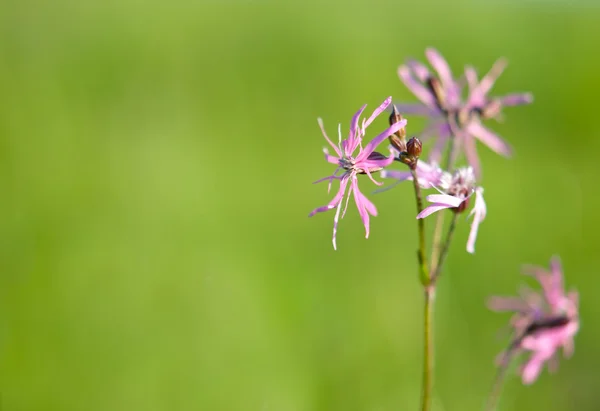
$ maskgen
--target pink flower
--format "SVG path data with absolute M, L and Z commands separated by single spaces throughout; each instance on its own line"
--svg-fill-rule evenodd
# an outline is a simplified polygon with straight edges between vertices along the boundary
M 574 350 L 574 344 L 573 337 L 579 330 L 578 307 L 578 293 L 573 291 L 566 294 L 564 290 L 562 268 L 558 257 L 553 257 L 550 264 L 550 271 L 538 267 L 526 266 L 525 273 L 536 277 L 542 288 L 543 293 L 536 293 L 530 290 L 524 291 L 522 297 L 492 297 L 488 304 L 491 309 L 499 312 L 510 311 L 514 312 L 511 322 L 515 337 L 509 350 L 500 356 L 505 359 L 511 351 L 530 351 L 531 355 L 521 370 L 523 384 L 531 384 L 537 379 L 544 364 L 548 363 L 550 369 L 554 370 L 557 366 L 557 352 L 561 347 L 565 356 L 571 356 Z
M 412 60 L 399 67 L 398 74 L 401 80 L 424 105 L 404 104 L 397 105 L 400 112 L 426 116 L 432 121 L 419 137 L 422 141 L 437 135 L 437 141 L 430 155 L 430 161 L 438 162 L 446 144 L 452 136 L 458 139 L 457 144 L 464 153 L 469 164 L 474 168 L 476 176 L 480 176 L 480 165 L 475 146 L 475 138 L 497 153 L 507 157 L 511 155 L 512 148 L 497 135 L 482 124 L 482 119 L 499 118 L 502 107 L 519 105 L 531 103 L 533 99 L 531 93 L 511 94 L 503 97 L 495 98 L 487 96 L 493 85 L 506 66 L 505 60 L 498 60 L 487 75 L 479 81 L 475 70 L 470 66 L 465 69 L 465 77 L 469 88 L 466 100 L 462 99 L 463 80 L 455 80 L 447 62 L 434 48 L 428 48 L 425 53 L 428 60 L 437 73 L 437 77 L 429 72 L 428 68 L 419 62 Z
M 333 247 L 337 250 L 336 239 L 337 227 L 340 215 L 343 219 L 347 209 L 349 198 L 353 193 L 354 199 L 366 231 L 366 239 L 369 235 L 369 215 L 376 216 L 377 212 L 375 205 L 358 189 L 358 174 L 366 174 L 377 186 L 382 184 L 374 180 L 372 173 L 379 171 L 393 162 L 394 158 L 393 153 L 388 157 L 374 151 L 377 146 L 390 135 L 405 127 L 407 121 L 403 120 L 392 125 L 363 147 L 362 142 L 366 129 L 378 115 L 384 111 L 392 101 L 389 96 L 371 115 L 368 119 L 364 119 L 359 127 L 359 118 L 367 105 L 363 105 L 352 118 L 348 138 L 342 141 L 341 134 L 341 124 L 338 128 L 339 145 L 335 145 L 326 134 L 321 118 L 318 122 L 324 137 L 338 156 L 331 155 L 324 149 L 325 159 L 337 167 L 332 175 L 319 180 L 315 182 L 329 181 L 328 192 L 334 179 L 340 182 L 339 191 L 327 205 L 314 209 L 309 216 L 336 208 L 333 231 Z M 346 200 L 343 212 L 341 212 L 344 196 Z M 358 153 L 354 153 L 358 148 Z
M 471 228 L 467 243 L 466 250 L 470 253 L 474 253 L 475 243 L 478 231 L 479 225 L 484 219 L 487 211 L 485 202 L 483 198 L 483 188 L 475 185 L 475 176 L 471 167 L 458 169 L 452 176 L 450 173 L 444 172 L 440 179 L 439 188 L 433 185 L 440 193 L 429 195 L 426 198 L 431 204 L 424 209 L 417 215 L 417 219 L 425 218 L 436 212 L 446 209 L 451 209 L 455 212 L 463 212 L 469 205 L 470 199 L 473 194 L 475 195 L 475 203 L 469 215 L 473 217 Z

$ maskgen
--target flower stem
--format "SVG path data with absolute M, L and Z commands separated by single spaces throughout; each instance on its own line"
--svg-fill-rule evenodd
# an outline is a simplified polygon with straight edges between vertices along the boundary
M 442 246 L 441 241 L 445 215 L 443 212 L 438 212 L 437 214 L 433 237 L 431 260 L 431 272 L 435 273 L 439 271 L 438 264 L 440 260 L 440 255 Z M 456 145 L 456 133 L 454 123 L 454 121 L 451 121 L 451 117 L 449 117 L 448 122 L 452 131 L 451 141 L 449 143 L 445 166 L 445 170 L 451 172 L 450 168 L 454 165 Z
M 429 411 L 431 407 L 432 394 L 433 376 L 434 346 L 433 348 L 433 315 L 435 291 L 435 286 L 434 284 L 425 287 L 424 314 L 424 338 L 423 369 L 421 407 L 421 411 Z
M 458 218 L 458 213 L 453 213 L 452 219 L 446 235 L 446 239 L 444 243 L 441 247 L 441 250 L 435 268 L 432 268 L 431 275 L 431 283 L 435 284 L 441 273 L 441 269 L 448 253 L 455 229 Z
M 421 282 L 425 287 L 429 285 L 431 279 L 428 271 L 426 258 L 425 256 L 426 252 L 425 237 L 424 219 L 417 219 L 418 224 L 419 244 L 417 255 L 419 265 L 420 277 Z M 423 209 L 423 203 L 421 189 L 418 182 L 418 178 L 415 170 L 411 169 L 417 207 L 417 212 L 420 213 Z
M 431 406 L 433 373 L 433 337 L 432 326 L 434 291 L 434 287 L 430 273 L 427 266 L 426 256 L 426 245 L 425 236 L 424 219 L 418 219 L 419 245 L 417 253 L 419 268 L 420 280 L 424 288 L 424 336 L 422 389 L 421 404 L 421 411 L 429 411 Z M 413 182 L 418 214 L 423 210 L 423 204 L 421 190 L 418 182 L 418 178 L 415 170 L 411 168 L 411 173 L 413 178 Z
M 509 365 L 514 353 L 514 349 L 511 347 L 505 355 L 504 358 L 499 366 L 489 395 L 487 401 L 485 408 L 486 411 L 495 411 L 499 402 L 503 386 L 505 376 Z

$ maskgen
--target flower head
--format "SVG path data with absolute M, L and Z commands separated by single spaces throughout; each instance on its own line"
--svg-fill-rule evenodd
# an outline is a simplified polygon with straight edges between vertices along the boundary
M 502 58 L 496 62 L 490 71 L 479 82 L 475 69 L 469 66 L 465 70 L 465 76 L 468 87 L 467 97 L 462 99 L 463 79 L 455 80 L 448 64 L 436 49 L 428 48 L 425 53 L 427 58 L 437 75 L 432 74 L 426 66 L 419 62 L 411 60 L 398 68 L 398 77 L 423 104 L 406 104 L 397 106 L 400 112 L 422 115 L 430 118 L 431 122 L 419 137 L 423 140 L 437 135 L 438 139 L 430 155 L 430 161 L 439 162 L 441 154 L 448 140 L 453 136 L 457 139 L 457 144 L 464 152 L 468 162 L 473 168 L 476 175 L 480 176 L 480 165 L 475 146 L 475 138 L 497 153 L 507 157 L 511 154 L 511 147 L 497 135 L 482 124 L 482 120 L 490 118 L 499 118 L 502 107 L 532 103 L 532 97 L 530 93 L 512 94 L 496 98 L 487 95 L 507 64 Z
M 465 211 L 470 204 L 471 197 L 475 194 L 475 202 L 469 216 L 474 216 L 466 248 L 469 253 L 473 253 L 479 225 L 484 220 L 487 210 L 483 195 L 483 188 L 477 185 L 472 167 L 459 168 L 452 174 L 439 168 L 437 164 L 418 161 L 415 169 L 420 187 L 425 189 L 434 188 L 438 190 L 439 194 L 428 195 L 426 198 L 431 204 L 424 209 L 417 215 L 417 219 L 424 218 L 440 210 L 451 209 L 457 213 Z M 414 179 L 409 171 L 386 170 L 381 171 L 381 177 L 397 179 L 396 183 L 379 191 L 388 190 L 400 182 Z
M 336 250 L 336 240 L 337 226 L 340 216 L 343 218 L 347 209 L 349 198 L 353 193 L 354 199 L 366 231 L 366 239 L 369 235 L 369 215 L 377 216 L 377 210 L 375 206 L 358 188 L 358 174 L 366 174 L 377 186 L 382 184 L 374 180 L 372 173 L 379 171 L 394 161 L 394 155 L 390 153 L 389 158 L 373 150 L 390 135 L 405 127 L 406 119 L 393 124 L 363 147 L 362 142 L 366 129 L 378 115 L 384 111 L 392 101 L 389 96 L 369 117 L 360 124 L 359 119 L 367 105 L 363 105 L 352 118 L 348 138 L 343 140 L 341 136 L 341 124 L 338 128 L 339 145 L 335 145 L 326 134 L 321 118 L 318 122 L 324 137 L 337 155 L 330 155 L 327 149 L 324 149 L 325 159 L 337 167 L 332 175 L 315 182 L 329 181 L 329 191 L 333 181 L 337 179 L 340 183 L 338 192 L 327 205 L 314 209 L 309 216 L 336 208 L 333 231 L 333 245 Z M 344 196 L 346 199 L 343 212 L 341 212 Z
M 515 334 L 510 348 L 500 356 L 502 360 L 508 358 L 508 354 L 514 351 L 528 351 L 532 354 L 521 370 L 523 384 L 531 384 L 536 380 L 540 373 L 544 363 L 548 362 L 550 369 L 555 369 L 557 364 L 557 351 L 561 347 L 565 356 L 572 355 L 574 348 L 573 338 L 579 329 L 578 308 L 578 293 L 573 291 L 565 294 L 563 284 L 563 275 L 559 257 L 553 257 L 550 264 L 550 271 L 537 267 L 525 266 L 525 273 L 534 276 L 542 287 L 542 293 L 536 293 L 530 290 L 524 291 L 520 297 L 494 297 L 490 299 L 489 304 L 490 309 L 500 312 L 515 312 L 510 322 Z

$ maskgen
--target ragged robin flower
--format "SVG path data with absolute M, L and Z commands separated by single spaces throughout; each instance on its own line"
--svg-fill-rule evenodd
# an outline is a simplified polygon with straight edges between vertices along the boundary
M 492 297 L 487 305 L 496 312 L 515 312 L 510 323 L 513 330 L 514 337 L 509 349 L 502 353 L 499 359 L 499 366 L 507 366 L 506 362 L 514 353 L 525 352 L 532 353 L 529 358 L 521 369 L 522 380 L 524 384 L 532 384 L 538 377 L 544 364 L 548 362 L 548 367 L 552 371 L 558 367 L 558 350 L 562 348 L 564 356 L 570 357 L 574 350 L 574 335 L 578 332 L 579 326 L 578 307 L 579 303 L 578 293 L 574 291 L 568 293 L 564 291 L 562 266 L 558 257 L 553 257 L 550 263 L 550 272 L 540 267 L 526 266 L 524 270 L 526 274 L 535 277 L 542 287 L 542 293 L 537 293 L 531 290 L 523 290 L 521 297 Z
M 416 173 L 420 186 L 425 189 L 436 188 L 440 193 L 428 195 L 426 199 L 431 203 L 417 215 L 417 219 L 425 218 L 434 213 L 445 209 L 449 209 L 456 213 L 464 212 L 469 207 L 472 196 L 476 196 L 474 205 L 469 215 L 473 218 L 466 248 L 469 253 L 475 253 L 475 243 L 479 226 L 485 217 L 487 210 L 483 195 L 483 187 L 477 186 L 474 173 L 471 167 L 460 168 L 452 174 L 442 170 L 436 165 L 418 161 L 416 169 Z M 412 179 L 411 173 L 407 171 L 383 170 L 382 177 L 395 179 L 399 182 Z
M 363 147 L 362 143 L 367 128 L 379 114 L 385 111 L 392 101 L 390 96 L 367 118 L 360 123 L 359 119 L 367 105 L 362 106 L 358 112 L 352 117 L 348 138 L 343 140 L 341 136 L 341 124 L 338 128 L 339 144 L 335 145 L 327 135 L 324 128 L 322 120 L 318 118 L 318 122 L 324 137 L 337 155 L 330 155 L 327 149 L 324 149 L 325 159 L 337 167 L 332 175 L 319 180 L 314 183 L 328 181 L 330 191 L 333 180 L 340 181 L 339 190 L 332 200 L 326 205 L 315 209 L 310 213 L 309 217 L 317 213 L 337 209 L 334 218 L 333 236 L 332 240 L 334 249 L 337 249 L 336 239 L 337 227 L 340 217 L 344 218 L 350 197 L 352 194 L 366 231 L 366 239 L 369 235 L 369 215 L 376 216 L 377 210 L 374 204 L 358 189 L 358 175 L 365 174 L 377 185 L 382 185 L 374 179 L 372 174 L 381 170 L 394 161 L 394 155 L 390 153 L 388 157 L 375 151 L 376 147 L 389 136 L 406 126 L 406 120 L 402 120 L 393 124 Z M 342 204 L 344 204 L 344 208 L 342 212 Z
M 398 104 L 399 113 L 422 115 L 430 118 L 430 124 L 419 136 L 422 141 L 436 136 L 437 140 L 430 154 L 430 161 L 439 163 L 441 154 L 452 136 L 458 140 L 455 142 L 457 149 L 452 155 L 457 155 L 459 150 L 464 152 L 468 163 L 473 167 L 476 175 L 480 176 L 480 164 L 475 145 L 475 138 L 497 153 L 506 157 L 510 156 L 512 151 L 509 145 L 500 137 L 482 124 L 482 120 L 492 118 L 499 119 L 502 107 L 519 105 L 531 103 L 533 99 L 530 93 L 511 94 L 501 97 L 490 97 L 488 94 L 496 80 L 505 68 L 506 62 L 502 59 L 498 60 L 489 72 L 479 82 L 475 70 L 471 67 L 466 67 L 465 76 L 468 87 L 467 97 L 463 99 L 463 79 L 455 79 L 448 64 L 438 51 L 432 48 L 427 48 L 425 55 L 437 74 L 432 74 L 424 64 L 414 60 L 410 60 L 398 68 L 398 75 L 405 85 L 423 104 Z

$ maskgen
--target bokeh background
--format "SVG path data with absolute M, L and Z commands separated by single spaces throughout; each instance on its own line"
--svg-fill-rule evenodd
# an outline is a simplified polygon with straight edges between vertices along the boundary
M 329 201 L 326 186 L 310 184 L 333 170 L 322 158 L 323 141 L 315 120 L 320 115 L 333 135 L 339 121 L 346 131 L 351 115 L 365 102 L 372 109 L 390 94 L 398 101 L 416 101 L 396 77 L 396 67 L 409 57 L 421 58 L 427 45 L 439 48 L 457 73 L 469 62 L 483 74 L 500 55 L 511 63 L 494 88 L 495 92 L 532 91 L 535 104 L 505 110 L 506 122 L 489 125 L 511 142 L 517 154 L 509 161 L 480 146 L 489 216 L 482 225 L 475 256 L 464 251 L 469 225 L 462 220 L 439 288 L 435 322 L 436 343 L 435 410 L 480 410 L 492 381 L 495 355 L 507 345 L 506 316 L 487 311 L 484 300 L 491 294 L 513 294 L 526 279 L 518 272 L 522 263 L 547 264 L 552 254 L 562 255 L 568 284 L 580 290 L 582 325 L 573 359 L 562 362 L 558 375 L 543 374 L 533 386 L 524 387 L 513 370 L 505 387 L 501 410 L 598 410 L 600 406 L 599 293 L 598 138 L 600 9 L 597 2 L 496 1 L 319 3 L 302 2 L 80 1 L 3 0 L 0 4 L 0 387 L 2 410 L 108 410 L 373 411 L 418 409 L 420 385 L 421 345 L 421 298 L 414 255 L 416 229 L 410 184 L 372 197 L 379 208 L 368 241 L 353 207 L 340 225 L 337 253 L 330 243 L 333 213 L 307 218 L 308 211 Z M 409 117 L 409 133 L 421 131 L 423 119 Z M 372 128 L 385 128 L 384 116 Z

